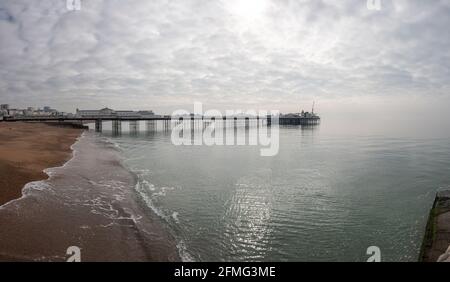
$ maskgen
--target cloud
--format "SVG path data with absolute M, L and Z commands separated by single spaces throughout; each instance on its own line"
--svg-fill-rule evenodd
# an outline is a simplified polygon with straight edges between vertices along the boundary
M 5 0 L 0 2 L 0 100 L 19 106 L 48 104 L 71 112 L 76 108 L 96 108 L 101 106 L 158 109 L 169 111 L 197 100 L 218 107 L 235 107 L 241 104 L 259 107 L 287 107 L 297 101 L 371 96 L 392 97 L 399 95 L 439 96 L 449 94 L 450 42 L 447 29 L 450 24 L 450 1 L 428 1 L 382 0 L 382 9 L 378 11 L 368 10 L 364 0 L 333 1 L 329 0 L 249 0 L 244 2 L 235 0 L 150 0 L 82 0 L 82 11 L 68 11 L 64 0 L 29 1 L 21 0 Z

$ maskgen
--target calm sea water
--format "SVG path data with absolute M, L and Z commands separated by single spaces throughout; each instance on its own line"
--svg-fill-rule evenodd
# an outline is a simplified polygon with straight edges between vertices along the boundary
M 410 136 L 390 132 L 373 134 L 363 130 L 350 130 L 344 127 L 339 128 L 324 124 L 316 127 L 280 127 L 280 152 L 274 157 L 260 157 L 258 146 L 173 146 L 169 132 L 159 130 L 135 135 L 124 132 L 120 137 L 113 137 L 107 129 L 103 133 L 120 148 L 126 166 L 138 176 L 137 194 L 149 213 L 154 212 L 161 216 L 175 236 L 183 259 L 199 261 L 364 261 L 369 257 L 365 252 L 370 245 L 380 247 L 383 261 L 413 261 L 417 259 L 428 214 L 437 190 L 450 187 L 450 139 L 446 137 Z

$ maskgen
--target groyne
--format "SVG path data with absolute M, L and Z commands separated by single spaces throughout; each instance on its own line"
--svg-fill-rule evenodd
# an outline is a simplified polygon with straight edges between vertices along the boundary
M 445 191 L 441 191 L 437 193 L 433 206 L 430 212 L 423 241 L 419 258 L 419 261 L 426 262 L 430 262 L 443 261 L 450 262 L 450 189 Z

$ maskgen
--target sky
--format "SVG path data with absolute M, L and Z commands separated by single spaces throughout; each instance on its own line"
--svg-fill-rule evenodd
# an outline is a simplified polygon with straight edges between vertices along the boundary
M 386 120 L 405 116 L 425 116 L 434 115 L 442 119 L 449 117 L 450 95 L 450 0 L 380 0 L 380 9 L 375 9 L 364 0 L 335 1 L 327 0 L 81 0 L 81 10 L 68 9 L 66 0 L 0 0 L 0 103 L 8 103 L 16 107 L 48 105 L 72 113 L 77 109 L 95 109 L 107 106 L 114 109 L 152 109 L 159 113 L 169 113 L 177 109 L 191 109 L 194 102 L 202 102 L 205 108 L 224 109 L 261 109 L 297 112 L 302 108 L 309 110 L 314 100 L 318 111 L 328 117 L 363 115 L 379 115 Z

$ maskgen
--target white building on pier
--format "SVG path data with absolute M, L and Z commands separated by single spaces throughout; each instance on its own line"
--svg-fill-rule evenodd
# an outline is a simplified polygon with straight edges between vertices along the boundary
M 104 109 L 96 110 L 81 110 L 77 109 L 76 112 L 75 116 L 81 118 L 110 118 L 114 117 L 121 118 L 144 118 L 153 117 L 155 116 L 153 112 L 154 111 L 140 111 L 120 110 L 116 110 L 118 111 L 108 108 L 102 108 Z

